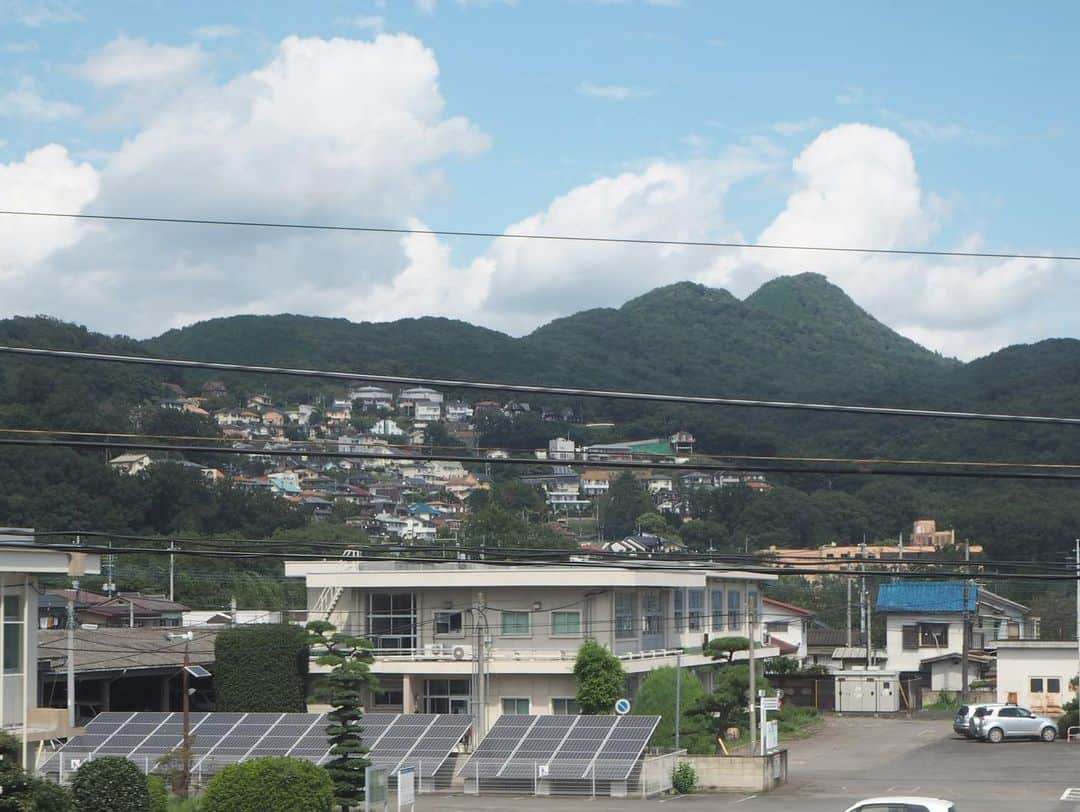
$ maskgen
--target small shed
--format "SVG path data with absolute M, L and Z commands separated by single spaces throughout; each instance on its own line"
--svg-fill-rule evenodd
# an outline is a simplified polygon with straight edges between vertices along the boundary
M 953 692 L 962 690 L 962 655 L 958 652 L 951 652 L 922 660 L 923 670 L 929 670 L 930 676 L 931 690 Z M 984 678 L 993 662 L 993 658 L 984 654 L 971 652 L 969 656 L 968 679 L 969 686 L 972 680 Z
M 868 713 L 888 713 L 899 712 L 900 706 L 899 673 L 894 671 L 864 670 L 849 670 L 834 672 L 835 686 L 835 712 Z

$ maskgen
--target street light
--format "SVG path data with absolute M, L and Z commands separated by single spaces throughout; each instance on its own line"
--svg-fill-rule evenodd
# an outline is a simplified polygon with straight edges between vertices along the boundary
M 189 677 L 192 671 L 189 655 L 189 646 L 193 638 L 193 631 L 178 633 L 165 633 L 165 640 L 170 641 L 184 640 L 184 654 L 182 676 L 182 694 L 183 736 L 181 748 L 181 768 L 182 776 L 179 784 L 175 789 L 181 797 L 187 798 L 190 781 L 191 767 L 190 715 L 190 702 Z

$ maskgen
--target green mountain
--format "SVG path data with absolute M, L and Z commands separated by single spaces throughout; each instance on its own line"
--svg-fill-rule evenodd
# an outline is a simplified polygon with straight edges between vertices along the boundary
M 877 321 L 821 275 L 804 274 L 772 280 L 744 300 L 697 284 L 682 283 L 661 287 L 616 307 L 588 310 L 551 322 L 520 339 L 452 319 L 418 318 L 378 324 L 291 315 L 229 317 L 198 323 L 142 342 L 105 336 L 47 318 L 0 320 L 0 343 L 387 374 L 752 398 L 1066 415 L 1080 398 L 1080 341 L 1058 339 L 1009 348 L 966 364 L 927 350 Z M 610 438 L 659 436 L 686 427 L 697 436 L 699 451 L 716 453 L 1074 462 L 1080 455 L 1080 431 L 1052 427 L 795 412 L 529 397 L 532 404 L 570 404 L 588 421 L 615 421 L 619 426 Z M 855 540 L 860 532 L 892 536 L 918 515 L 932 515 L 996 549 L 1021 554 L 1053 550 L 1073 537 L 1080 499 L 1068 485 L 990 481 L 777 476 L 778 489 L 758 504 L 778 507 L 726 530 L 784 543 L 810 543 L 838 535 Z M 234 395 L 266 389 L 280 399 L 299 400 L 333 389 L 310 379 L 292 379 L 0 357 L 0 426 L 42 426 L 117 431 L 136 427 L 134 407 L 159 397 L 163 380 L 180 384 L 191 391 L 210 378 L 224 377 Z M 592 437 L 580 427 L 543 423 L 534 417 L 517 421 L 493 421 L 484 427 L 486 441 L 528 449 L 564 431 Z M 53 470 L 36 478 L 32 500 L 0 473 L 0 522 L 50 523 L 37 520 L 48 484 L 63 478 Z M 173 528 L 180 519 L 166 507 L 147 509 L 154 518 L 113 518 L 113 527 Z M 65 526 L 80 516 L 91 522 L 98 514 L 78 506 L 90 498 L 82 492 L 64 510 Z M 200 521 L 222 527 L 224 512 L 203 512 Z M 25 473 L 14 459 L 4 470 L 17 477 Z

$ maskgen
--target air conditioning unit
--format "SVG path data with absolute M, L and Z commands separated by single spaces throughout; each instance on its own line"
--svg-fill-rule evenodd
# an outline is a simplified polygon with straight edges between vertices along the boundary
M 473 647 L 470 645 L 456 645 L 451 648 L 450 654 L 454 660 L 469 660 L 473 658 Z

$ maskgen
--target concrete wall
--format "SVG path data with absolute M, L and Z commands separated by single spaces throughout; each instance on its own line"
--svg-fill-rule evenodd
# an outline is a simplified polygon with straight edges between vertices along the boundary
M 1038 712 L 1059 713 L 1061 705 L 1075 697 L 1077 691 L 1068 684 L 1077 673 L 1078 663 L 1077 645 L 1073 642 L 1034 641 L 1017 645 L 1004 642 L 999 646 L 997 654 L 997 702 L 1009 701 L 1010 694 L 1015 693 L 1018 704 Z M 1048 677 L 1060 680 L 1061 693 L 1051 694 L 1045 690 Z M 1033 694 L 1030 689 L 1032 678 L 1042 678 L 1044 690 L 1042 694 Z
M 680 756 L 679 763 L 689 763 L 694 767 L 697 777 L 697 787 L 700 792 L 766 792 L 787 781 L 787 750 L 780 750 L 765 757 L 745 756 L 710 756 L 690 755 Z

